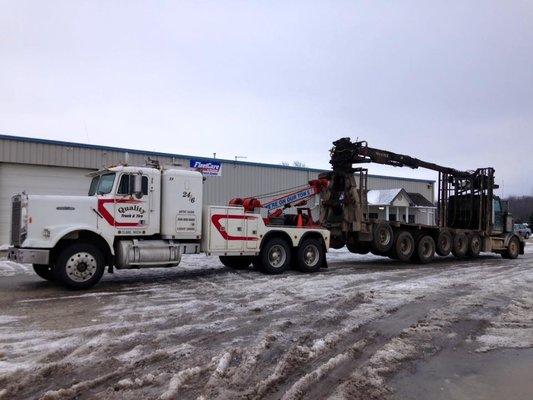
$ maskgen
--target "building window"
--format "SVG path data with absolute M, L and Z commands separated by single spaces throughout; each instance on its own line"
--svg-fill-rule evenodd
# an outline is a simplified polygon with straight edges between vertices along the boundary
M 415 216 L 413 215 L 409 215 L 408 219 L 410 220 L 407 222 L 411 223 L 415 223 Z
M 378 213 L 369 213 L 369 218 L 372 219 L 378 219 Z
M 398 220 L 396 218 L 396 214 L 391 214 L 393 213 L 389 214 L 389 221 L 394 221 Z

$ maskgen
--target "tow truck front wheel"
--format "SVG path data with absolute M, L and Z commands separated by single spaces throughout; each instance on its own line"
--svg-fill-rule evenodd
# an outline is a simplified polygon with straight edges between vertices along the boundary
M 70 289 L 86 289 L 91 287 L 98 283 L 104 272 L 104 265 L 102 253 L 94 245 L 90 244 L 81 243 L 79 244 L 73 244 L 66 247 L 62 250 L 57 258 L 56 264 L 54 268 L 54 274 L 56 279 L 65 286 Z

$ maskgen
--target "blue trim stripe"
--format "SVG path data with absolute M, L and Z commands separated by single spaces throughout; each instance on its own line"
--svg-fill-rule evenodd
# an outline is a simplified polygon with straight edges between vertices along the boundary
M 173 158 L 210 160 L 212 158 L 187 155 L 148 151 L 107 146 L 70 142 L 37 138 L 23 137 L 8 135 L 4 135 L 0 134 L 0 140 L 5 140 L 32 143 L 63 146 L 105 151 L 111 151 L 149 156 Z M 286 166 L 274 164 L 263 163 L 222 159 L 215 159 L 219 162 L 233 164 L 252 166 L 271 168 L 284 169 L 292 171 L 301 171 L 317 173 L 323 172 L 327 172 L 327 170 L 312 168 Z M 424 182 L 430 184 L 434 184 L 435 180 L 417 179 L 411 178 L 369 174 L 370 177 L 420 182 Z

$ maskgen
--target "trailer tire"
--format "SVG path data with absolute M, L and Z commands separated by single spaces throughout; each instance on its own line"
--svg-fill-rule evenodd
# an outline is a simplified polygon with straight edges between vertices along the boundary
M 440 256 L 446 257 L 447 256 L 451 253 L 453 245 L 453 241 L 452 237 L 450 233 L 446 231 L 441 231 L 438 236 L 437 238 L 436 245 L 436 253 Z
M 348 239 L 346 245 L 347 249 L 352 253 L 361 254 L 367 254 L 371 251 L 371 246 L 370 242 L 356 241 L 358 240 L 352 239 Z
M 310 273 L 319 271 L 324 263 L 325 258 L 324 245 L 321 240 L 311 238 L 303 241 L 300 245 L 297 250 L 297 267 L 300 271 Z
M 261 260 L 260 270 L 265 273 L 270 274 L 281 274 L 291 267 L 291 249 L 285 240 L 280 238 L 272 238 L 265 243 L 262 248 L 259 256 Z
M 518 257 L 520 250 L 520 245 L 519 241 L 516 237 L 512 237 L 509 241 L 507 248 L 502 254 L 503 259 L 504 258 L 511 259 L 515 259 Z
M 426 235 L 421 237 L 417 242 L 411 259 L 416 262 L 422 264 L 426 264 L 430 262 L 434 259 L 435 255 L 435 249 L 436 247 L 434 239 L 430 235 Z
M 252 256 L 220 256 L 219 258 L 222 264 L 227 267 L 232 269 L 239 270 L 243 270 L 248 268 L 252 262 Z
M 48 265 L 34 264 L 32 266 L 36 274 L 43 279 L 44 279 L 48 281 L 53 281 L 55 280 L 54 273 L 52 267 Z
M 467 253 L 469 257 L 478 257 L 481 251 L 482 245 L 482 241 L 480 236 L 478 235 L 473 235 L 469 238 L 468 247 L 468 251 Z
M 62 249 L 57 257 L 57 261 L 53 270 L 55 279 L 68 288 L 78 290 L 90 288 L 99 282 L 104 272 L 104 258 L 101 251 L 95 246 L 89 243 L 74 243 Z
M 413 237 L 410 232 L 406 231 L 401 231 L 396 235 L 393 248 L 391 250 L 391 258 L 393 258 L 404 262 L 409 261 L 412 255 L 415 250 L 415 243 Z
M 386 253 L 390 250 L 393 245 L 394 240 L 394 236 L 393 231 L 391 227 L 388 223 L 382 221 L 376 224 L 373 229 L 372 249 L 378 252 L 382 253 Z
M 467 255 L 468 247 L 468 240 L 467 236 L 463 233 L 456 233 L 453 238 L 453 242 L 452 251 L 453 255 L 458 258 L 463 258 Z

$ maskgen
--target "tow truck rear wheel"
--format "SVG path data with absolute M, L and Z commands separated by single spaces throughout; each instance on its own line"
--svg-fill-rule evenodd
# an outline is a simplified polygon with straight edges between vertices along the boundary
M 478 257 L 481 251 L 482 243 L 481 239 L 479 235 L 473 235 L 469 238 L 468 249 L 467 253 L 469 257 Z
M 252 262 L 253 257 L 247 256 L 220 256 L 219 258 L 222 264 L 227 267 L 238 270 L 243 270 L 248 268 Z
M 416 262 L 421 264 L 425 264 L 430 262 L 434 259 L 435 253 L 435 248 L 436 246 L 433 238 L 429 235 L 425 235 L 420 238 L 417 243 L 411 259 Z
M 519 241 L 516 237 L 512 237 L 509 242 L 506 250 L 502 253 L 502 257 L 505 258 L 511 259 L 515 259 L 518 257 L 520 250 L 520 245 Z
M 300 271 L 305 272 L 317 272 L 321 267 L 323 265 L 325 256 L 323 243 L 319 240 L 315 239 L 307 239 L 302 242 L 298 248 L 297 253 L 297 266 Z
M 281 274 L 291 267 L 291 251 L 286 241 L 280 238 L 271 238 L 262 247 L 260 254 L 261 263 L 260 268 L 262 272 L 269 274 Z
M 53 270 L 55 278 L 66 287 L 70 289 L 86 289 L 91 287 L 98 283 L 104 272 L 104 260 L 101 251 L 94 245 L 87 243 L 77 243 L 68 246 L 61 250 L 57 258 L 57 261 Z
M 51 267 L 49 265 L 33 264 L 33 268 L 35 273 L 40 277 L 46 280 L 50 281 L 54 281 L 54 274 Z
M 467 255 L 468 247 L 468 240 L 467 236 L 463 233 L 456 233 L 454 236 L 453 241 L 452 252 L 455 257 L 459 258 L 463 258 Z

